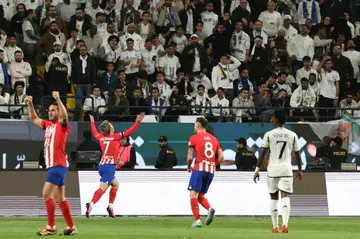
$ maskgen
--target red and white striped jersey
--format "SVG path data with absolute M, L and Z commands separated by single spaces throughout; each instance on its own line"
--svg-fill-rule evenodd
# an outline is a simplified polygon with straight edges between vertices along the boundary
M 52 123 L 51 121 L 47 121 L 43 120 L 42 123 L 42 127 L 45 131 L 44 144 L 44 157 L 46 165 L 46 168 L 56 167 L 58 166 L 69 167 L 68 157 L 65 151 L 67 137 L 70 132 L 70 124 L 63 125 L 59 120 L 57 123 Z
M 193 135 L 189 140 L 189 147 L 193 147 L 196 153 L 196 157 L 195 164 L 193 170 L 198 171 L 203 171 L 208 172 L 213 174 L 215 173 L 216 165 L 216 155 L 219 149 L 220 149 L 220 145 L 217 139 L 212 135 L 208 133 L 204 132 L 200 132 L 200 133 Z
M 113 164 L 117 165 L 118 163 L 120 148 L 120 141 L 122 138 L 130 136 L 138 127 L 140 124 L 140 122 L 136 122 L 131 128 L 127 130 L 123 133 L 116 133 L 108 135 L 104 135 L 99 133 L 96 128 L 95 123 L 91 122 L 91 127 L 92 133 L 99 143 L 102 151 L 102 156 L 99 165 L 109 164 Z

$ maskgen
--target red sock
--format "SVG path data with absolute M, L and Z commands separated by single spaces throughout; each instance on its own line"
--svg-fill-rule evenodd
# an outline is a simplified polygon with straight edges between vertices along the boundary
M 198 201 L 206 210 L 209 210 L 211 207 L 208 201 L 205 197 L 206 196 L 199 196 Z
M 54 199 L 52 198 L 45 201 L 47 214 L 48 221 L 48 225 L 52 227 L 55 226 L 55 214 L 56 204 Z
M 65 221 L 67 225 L 67 226 L 72 227 L 74 226 L 73 220 L 71 215 L 70 206 L 67 200 L 64 201 L 59 204 L 59 206 L 61 210 Z
M 105 192 L 101 189 L 98 189 L 94 194 L 94 195 L 91 201 L 92 202 L 95 204 L 97 203 L 103 194 Z
M 111 204 L 113 204 L 116 197 L 117 192 L 117 188 L 112 187 L 110 191 L 109 202 Z
M 199 210 L 198 199 L 196 198 L 191 198 L 191 207 L 195 221 L 200 219 Z

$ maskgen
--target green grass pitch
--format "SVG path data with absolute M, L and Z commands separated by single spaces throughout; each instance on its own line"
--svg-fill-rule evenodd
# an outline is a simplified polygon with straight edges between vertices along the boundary
M 102 217 L 93 217 L 89 219 L 81 217 L 74 218 L 78 231 L 76 238 L 93 239 L 134 239 L 138 238 L 149 239 L 226 239 L 234 238 L 251 239 L 283 238 L 300 239 L 360 239 L 360 218 L 352 217 L 333 217 L 325 218 L 303 217 L 290 217 L 289 234 L 270 234 L 271 224 L 270 217 L 216 217 L 212 225 L 201 228 L 190 228 L 192 221 L 192 217 L 120 217 L 115 219 Z M 46 217 L 5 217 L 0 219 L 0 238 L 9 239 L 11 238 L 22 239 L 40 238 L 34 234 L 46 224 Z M 65 223 L 61 218 L 57 218 L 57 226 L 58 230 L 63 229 Z

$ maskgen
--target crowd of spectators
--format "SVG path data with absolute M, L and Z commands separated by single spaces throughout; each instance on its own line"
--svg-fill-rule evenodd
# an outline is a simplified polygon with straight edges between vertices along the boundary
M 70 97 L 64 99 L 69 111 L 73 109 L 73 120 L 88 119 L 88 115 L 96 112 L 98 117 L 122 121 L 142 111 L 161 117 L 167 121 L 177 121 L 178 115 L 203 115 L 212 121 L 235 122 L 268 122 L 275 107 L 282 107 L 288 112 L 290 120 L 323 121 L 346 115 L 356 117 L 360 116 L 358 97 L 360 89 L 360 6 L 356 0 L 250 0 L 132 0 L 3 0 L 0 4 L 0 117 L 20 119 L 25 115 L 24 96 L 30 94 L 44 107 L 51 100 L 48 96 L 52 90 L 59 91 L 61 95 Z M 324 107 L 329 109 L 314 109 L 314 107 Z

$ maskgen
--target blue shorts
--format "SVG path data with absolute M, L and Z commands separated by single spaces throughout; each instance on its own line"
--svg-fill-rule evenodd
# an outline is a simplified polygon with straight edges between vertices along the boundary
M 98 168 L 98 172 L 101 177 L 100 181 L 109 185 L 111 185 L 112 182 L 115 178 L 116 166 L 113 164 L 103 164 L 105 165 L 100 165 Z
M 67 175 L 68 169 L 67 167 L 59 166 L 55 167 L 52 167 L 48 169 L 48 174 L 46 180 L 46 182 L 59 186 L 64 186 L 65 184 L 65 179 Z
M 192 171 L 192 172 L 189 183 L 188 190 L 193 190 L 199 193 L 207 193 L 210 186 L 215 175 L 208 172 L 202 171 Z

